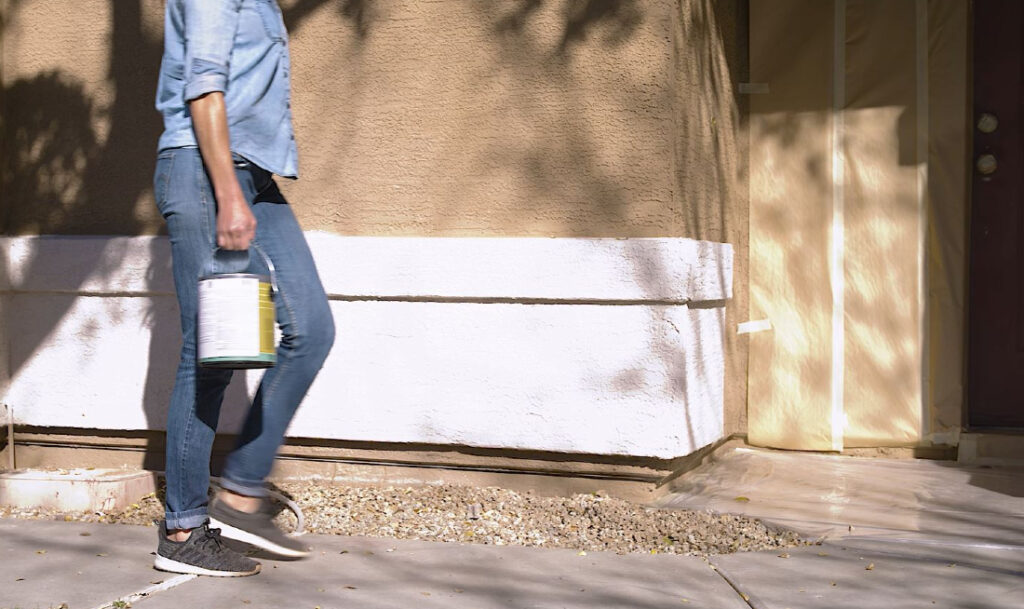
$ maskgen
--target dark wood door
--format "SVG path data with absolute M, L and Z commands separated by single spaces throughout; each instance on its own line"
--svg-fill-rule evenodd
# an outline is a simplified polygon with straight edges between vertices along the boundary
M 1019 0 L 974 0 L 974 157 L 971 222 L 968 381 L 968 423 L 971 428 L 1024 428 L 1024 205 L 1022 201 L 1024 177 L 1024 124 L 1022 120 L 1022 84 L 1024 80 L 1024 4 Z

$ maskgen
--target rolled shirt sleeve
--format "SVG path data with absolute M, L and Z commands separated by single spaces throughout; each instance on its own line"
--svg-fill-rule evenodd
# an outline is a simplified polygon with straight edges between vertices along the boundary
M 186 65 L 184 95 L 186 103 L 211 92 L 226 92 L 230 67 L 230 58 L 236 32 L 238 28 L 241 0 L 184 0 L 184 13 L 186 46 L 185 61 Z

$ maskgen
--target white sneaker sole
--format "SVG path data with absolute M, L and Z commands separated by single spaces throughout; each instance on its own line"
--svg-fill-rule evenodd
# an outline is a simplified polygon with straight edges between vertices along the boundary
M 201 575 L 215 577 L 241 577 L 253 575 L 260 572 L 261 567 L 258 563 L 254 570 L 241 572 L 233 571 L 220 571 L 207 569 L 180 562 L 158 555 L 154 562 L 154 567 L 158 570 L 176 573 Z
M 253 534 L 229 525 L 211 517 L 209 527 L 220 529 L 223 537 L 249 544 L 277 555 L 290 558 L 300 558 L 309 556 L 309 551 L 296 550 L 285 547 Z

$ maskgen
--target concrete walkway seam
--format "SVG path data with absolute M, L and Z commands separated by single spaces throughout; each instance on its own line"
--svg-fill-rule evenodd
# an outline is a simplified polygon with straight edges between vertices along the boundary
M 166 591 L 199 577 L 193 574 L 182 574 L 139 591 L 108 602 L 93 609 L 113 609 L 118 601 L 122 601 L 129 604 L 136 602 L 160 592 Z
M 722 578 L 740 597 L 745 603 L 753 609 L 771 609 L 754 596 L 746 593 L 741 589 L 736 580 L 728 572 L 718 565 L 714 563 L 713 557 L 709 557 L 709 564 L 712 570 Z

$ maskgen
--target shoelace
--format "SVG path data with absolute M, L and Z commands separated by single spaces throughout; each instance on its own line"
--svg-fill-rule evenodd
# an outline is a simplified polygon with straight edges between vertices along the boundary
M 204 538 L 200 541 L 205 545 L 212 541 L 216 545 L 218 550 L 224 550 L 224 545 L 221 537 L 221 533 L 220 529 L 207 527 L 205 529 Z

